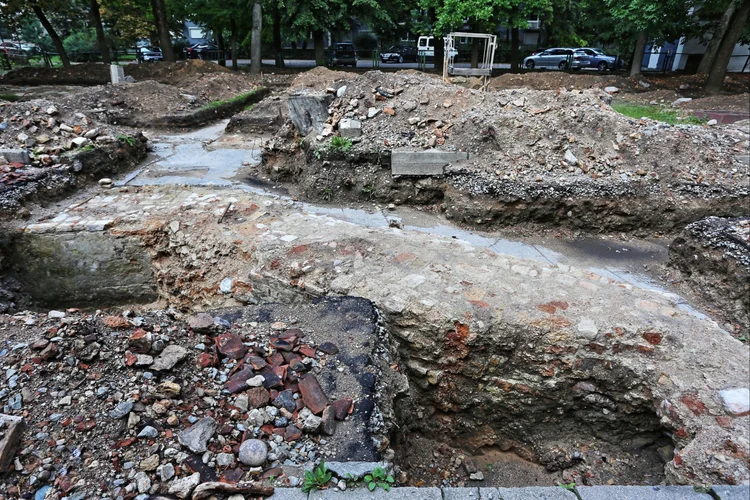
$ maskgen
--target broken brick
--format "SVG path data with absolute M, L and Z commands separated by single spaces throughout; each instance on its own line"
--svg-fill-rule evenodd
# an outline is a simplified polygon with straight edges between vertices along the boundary
M 144 354 L 148 353 L 151 348 L 152 342 L 152 337 L 151 333 L 146 331 L 142 329 L 138 329 L 128 338 L 128 346 L 132 352 Z
M 325 408 L 328 403 L 328 400 L 321 387 L 316 377 L 312 373 L 299 380 L 299 388 L 305 405 L 315 414 L 320 414 Z
M 653 345 L 659 345 L 662 341 L 662 337 L 661 333 L 655 332 L 645 332 L 641 335 L 647 342 Z
M 215 341 L 218 351 L 223 355 L 228 358 L 237 360 L 242 359 L 247 351 L 247 347 L 243 344 L 242 340 L 238 335 L 230 333 L 226 333 L 216 337 Z
M 262 387 L 255 387 L 257 388 L 252 388 L 246 391 L 248 398 L 248 408 L 254 409 L 259 407 L 264 406 L 268 403 L 270 399 L 269 392 Z
M 351 411 L 353 404 L 353 400 L 349 398 L 346 398 L 333 401 L 331 405 L 332 405 L 334 411 L 334 415 L 336 420 L 343 421 Z

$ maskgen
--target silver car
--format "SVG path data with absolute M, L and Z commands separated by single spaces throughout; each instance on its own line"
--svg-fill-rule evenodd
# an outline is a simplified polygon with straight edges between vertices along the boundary
M 528 69 L 541 68 L 549 68 L 558 69 L 563 71 L 569 69 L 578 70 L 589 65 L 589 56 L 584 52 L 569 48 L 549 48 L 540 53 L 525 58 L 523 62 L 523 66 Z

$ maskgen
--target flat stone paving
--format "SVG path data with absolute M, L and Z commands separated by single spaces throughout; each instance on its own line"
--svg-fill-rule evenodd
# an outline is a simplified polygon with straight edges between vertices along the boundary
M 288 500 L 320 500 L 354 498 L 366 498 L 376 500 L 551 500 L 577 500 L 576 494 L 560 487 L 494 488 L 422 488 L 404 487 L 391 489 L 389 493 L 379 489 L 372 492 L 362 489 L 341 491 L 334 489 L 312 492 L 308 495 L 299 489 L 277 488 L 271 499 Z M 711 500 L 750 500 L 750 486 L 713 486 L 713 494 L 699 491 L 689 486 L 593 486 L 591 487 L 580 487 L 576 490 L 581 500 Z

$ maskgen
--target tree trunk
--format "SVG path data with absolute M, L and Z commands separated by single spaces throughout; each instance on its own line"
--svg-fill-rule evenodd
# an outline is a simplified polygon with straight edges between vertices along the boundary
M 220 66 L 226 67 L 226 53 L 223 35 L 223 30 L 220 28 L 216 30 L 216 37 L 219 55 L 218 53 L 218 61 L 217 61 Z
M 261 70 L 261 59 L 262 55 L 261 46 L 262 16 L 262 9 L 260 0 L 255 0 L 253 8 L 252 28 L 251 37 L 251 66 L 250 73 L 256 75 L 260 74 Z
M 313 33 L 313 37 L 315 56 L 316 65 L 321 66 L 325 65 L 325 48 L 324 46 L 325 42 L 324 38 L 325 34 L 321 31 L 317 31 Z
M 236 40 L 237 36 L 236 30 L 237 32 L 236 23 L 233 16 L 230 21 L 230 39 L 231 51 L 232 65 L 232 69 L 236 70 L 238 69 L 237 52 L 237 44 Z
M 36 4 L 31 7 L 50 37 L 56 49 L 64 67 L 70 67 L 70 61 L 63 45 L 62 41 L 40 7 Z
M 102 61 L 105 65 L 109 65 L 111 62 L 109 48 L 107 47 L 105 35 L 102 24 L 99 7 L 97 0 L 90 0 L 90 11 L 91 19 L 96 31 L 97 43 L 101 53 Z
M 645 30 L 638 32 L 638 37 L 636 41 L 634 53 L 633 57 L 629 76 L 632 77 L 637 76 L 641 74 L 641 68 L 643 60 L 643 56 L 648 39 L 648 32 Z
M 157 31 L 159 36 L 163 59 L 166 62 L 174 62 L 175 58 L 171 40 L 170 32 L 168 24 L 168 17 L 164 0 L 151 0 Z
M 511 71 L 516 73 L 519 69 L 519 47 L 520 43 L 519 28 L 514 26 L 511 30 L 511 52 L 510 57 Z
M 443 36 L 439 37 L 436 36 L 434 39 L 434 67 L 436 71 L 442 74 L 443 70 L 445 53 L 444 46 L 445 44 Z
M 706 83 L 705 89 L 708 94 L 720 93 L 734 47 L 742 35 L 744 27 L 750 14 L 750 0 L 743 0 L 733 15 L 729 26 L 724 36 L 718 49 L 708 77 Z
M 705 52 L 698 66 L 697 73 L 709 73 L 713 64 L 717 52 L 734 13 L 738 5 L 738 0 L 733 0 L 728 6 L 712 35 Z
M 472 39 L 471 58 L 471 68 L 477 68 L 479 61 L 479 52 L 480 40 L 476 38 Z
M 272 33 L 273 37 L 273 41 L 272 43 L 276 67 L 284 68 L 285 66 L 283 55 L 283 51 L 281 33 L 281 13 L 277 3 L 274 3 Z

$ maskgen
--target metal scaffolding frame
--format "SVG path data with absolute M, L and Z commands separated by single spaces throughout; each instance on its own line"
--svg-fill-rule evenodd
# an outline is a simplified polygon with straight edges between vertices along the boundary
M 443 73 L 443 78 L 447 81 L 449 75 L 454 76 L 476 76 L 483 77 L 486 86 L 492 71 L 495 51 L 497 47 L 497 39 L 496 35 L 480 33 L 456 32 L 451 32 L 445 38 L 445 43 Z M 458 38 L 478 39 L 483 43 L 482 55 L 477 68 L 464 68 L 455 66 L 455 57 L 458 53 L 456 43 Z

